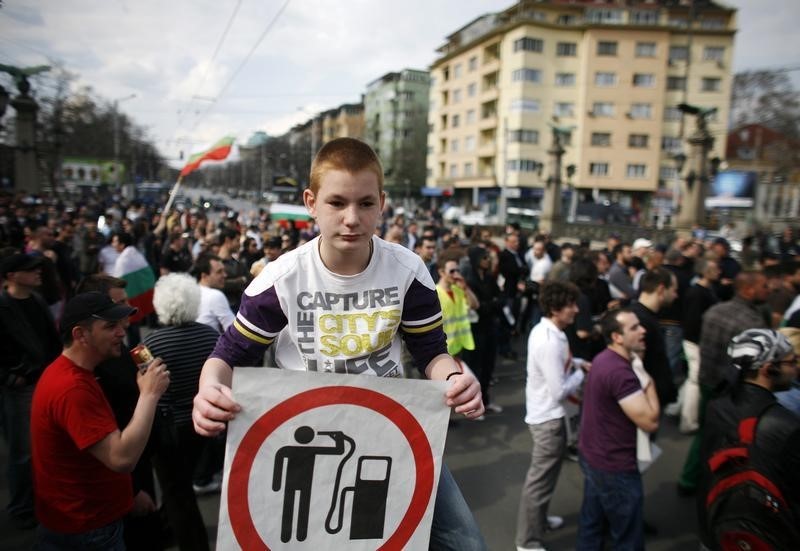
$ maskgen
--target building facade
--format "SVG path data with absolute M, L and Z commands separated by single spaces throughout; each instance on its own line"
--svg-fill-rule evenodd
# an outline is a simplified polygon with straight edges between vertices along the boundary
M 688 148 L 685 142 L 695 124 L 677 108 L 681 102 L 718 109 L 709 119 L 709 130 L 717 137 L 712 156 L 724 156 L 724 135 L 730 107 L 732 49 L 735 30 L 735 10 L 704 1 L 702 10 L 687 0 L 624 0 L 601 3 L 589 1 L 523 1 L 502 12 L 484 15 L 452 34 L 438 52 L 442 55 L 432 64 L 427 169 L 427 186 L 453 189 L 457 200 L 494 209 L 502 192 L 510 206 L 537 208 L 547 178 L 548 154 L 552 141 L 552 126 L 572 128 L 563 159 L 569 183 L 585 201 L 613 203 L 646 212 L 661 199 L 669 203 L 677 174 L 673 154 Z
M 344 104 L 321 113 L 315 119 L 313 132 L 321 134 L 318 136 L 321 141 L 317 142 L 320 147 L 326 143 L 336 138 L 347 137 L 362 139 L 364 138 L 365 119 L 364 118 L 364 104 L 363 102 L 356 104 Z
M 427 71 L 405 69 L 399 72 L 388 73 L 368 84 L 364 100 L 365 121 L 366 125 L 364 139 L 375 149 L 381 160 L 385 174 L 385 189 L 391 198 L 408 198 L 418 195 L 419 189 L 425 185 L 426 173 L 425 167 L 426 157 L 428 106 L 430 87 L 430 77 Z

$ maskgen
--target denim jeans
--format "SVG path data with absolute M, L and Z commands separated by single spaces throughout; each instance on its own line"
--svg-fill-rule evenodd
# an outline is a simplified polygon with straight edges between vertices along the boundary
M 457 485 L 447 467 L 443 464 L 441 470 L 434 510 L 429 549 L 436 551 L 485 551 L 487 548 L 476 522 Z
M 673 380 L 681 376 L 681 363 L 683 352 L 683 330 L 681 326 L 677 325 L 663 325 L 661 328 L 664 339 L 669 366 L 672 372 Z M 662 407 L 668 405 L 662 403 Z
M 126 551 L 123 539 L 123 524 L 121 519 L 103 527 L 79 534 L 64 534 L 51 531 L 40 524 L 37 530 L 37 541 L 34 547 L 35 551 Z
M 628 472 L 607 472 L 592 468 L 581 456 L 580 465 L 584 475 L 584 494 L 580 514 L 578 538 L 576 549 L 580 551 L 600 551 L 604 549 L 604 524 L 608 525 L 611 541 L 611 548 L 616 551 L 637 550 L 644 550 L 643 511 L 643 488 L 640 473 L 636 470 Z
M 33 497 L 30 428 L 31 405 L 34 385 L 26 385 L 18 388 L 2 388 L 2 399 L 5 436 L 8 444 L 8 461 L 7 472 L 10 500 L 7 508 L 9 516 L 18 518 L 34 515 Z

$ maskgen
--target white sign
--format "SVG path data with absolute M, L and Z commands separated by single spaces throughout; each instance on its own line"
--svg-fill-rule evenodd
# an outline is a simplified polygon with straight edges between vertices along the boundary
M 236 368 L 233 377 L 233 394 L 243 410 L 229 423 L 217 543 L 217 549 L 315 549 L 373 550 L 378 549 L 427 549 L 450 411 L 444 403 L 445 382 L 292 371 L 269 368 Z

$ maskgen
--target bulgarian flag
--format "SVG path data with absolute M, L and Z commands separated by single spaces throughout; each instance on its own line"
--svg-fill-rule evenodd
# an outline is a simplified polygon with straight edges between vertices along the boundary
M 124 279 L 127 283 L 126 289 L 130 305 L 138 308 L 138 312 L 129 318 L 131 323 L 139 322 L 154 311 L 153 302 L 153 294 L 155 283 L 155 277 L 153 271 L 143 255 L 133 246 L 127 246 L 118 257 L 111 275 Z
M 203 161 L 210 160 L 224 160 L 229 154 L 236 138 L 230 136 L 226 136 L 217 142 L 207 150 L 193 155 L 189 159 L 189 160 L 180 173 L 180 178 L 188 175 L 199 167 Z

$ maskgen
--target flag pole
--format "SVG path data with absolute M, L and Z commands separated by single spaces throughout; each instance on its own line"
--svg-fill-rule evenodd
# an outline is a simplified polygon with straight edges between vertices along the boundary
M 168 215 L 178 191 L 182 182 L 183 175 L 179 175 L 169 194 L 167 202 L 162 211 L 160 220 L 154 232 L 157 234 L 161 232 L 165 229 Z

